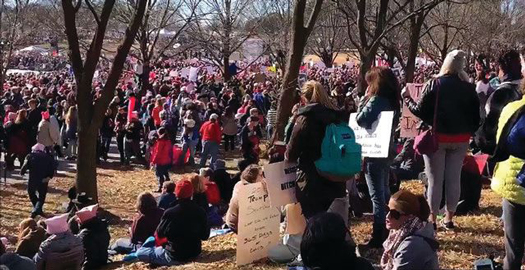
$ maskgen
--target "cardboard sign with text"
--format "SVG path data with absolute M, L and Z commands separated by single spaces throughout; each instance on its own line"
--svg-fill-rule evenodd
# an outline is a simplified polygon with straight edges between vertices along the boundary
M 418 134 L 417 126 L 420 121 L 420 119 L 413 115 L 405 104 L 403 104 L 402 112 L 402 116 L 400 122 L 401 128 L 400 137 L 405 138 L 415 138 Z M 421 93 L 424 87 L 424 84 L 420 84 L 408 83 L 406 87 L 410 94 L 412 98 L 415 102 L 419 101 Z
M 296 176 L 297 164 L 284 161 L 265 165 L 264 170 L 271 206 L 277 207 L 282 206 L 289 204 L 296 203 L 295 184 Z
M 271 207 L 268 195 L 265 191 L 262 183 L 255 183 L 242 186 L 239 191 L 239 217 L 237 241 L 236 261 L 238 266 L 248 264 L 268 256 L 268 249 L 278 244 L 280 239 L 279 234 L 280 213 L 277 207 Z
M 379 115 L 377 120 L 373 124 L 371 129 L 366 129 L 359 126 L 356 121 L 357 112 L 350 115 L 349 125 L 354 131 L 356 138 L 356 142 L 362 146 L 362 157 L 380 158 L 384 158 L 388 157 L 390 145 L 394 112 L 392 111 L 382 111 Z
M 296 204 L 290 204 L 286 205 L 286 233 L 291 234 L 303 234 L 306 227 L 306 220 L 303 214 L 302 213 L 302 209 L 299 203 L 294 203 Z

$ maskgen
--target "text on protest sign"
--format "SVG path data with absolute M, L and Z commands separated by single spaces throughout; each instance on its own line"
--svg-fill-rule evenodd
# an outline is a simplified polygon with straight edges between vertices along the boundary
M 267 257 L 269 248 L 273 247 L 279 243 L 279 231 L 280 213 L 278 209 L 270 205 L 269 198 L 263 187 L 263 183 L 255 183 L 242 186 L 239 191 L 239 217 L 237 241 L 236 261 L 238 266 L 245 265 L 260 259 Z
M 297 166 L 297 164 L 284 161 L 282 162 L 268 164 L 264 166 L 264 172 L 266 180 L 271 206 L 276 207 L 282 206 L 289 204 L 296 203 L 295 185 Z
M 420 119 L 413 115 L 405 104 L 403 104 L 402 113 L 402 117 L 400 122 L 401 128 L 400 136 L 403 138 L 413 138 L 417 136 L 418 132 L 417 127 L 420 121 Z M 408 83 L 406 87 L 407 91 L 409 91 L 410 95 L 415 102 L 419 101 L 421 93 L 424 87 L 424 84 L 420 84 Z
M 383 158 L 388 157 L 391 138 L 394 111 L 384 111 L 379 114 L 377 121 L 373 124 L 371 129 L 366 129 L 359 126 L 356 121 L 357 113 L 350 114 L 350 118 L 349 125 L 354 131 L 356 138 L 356 142 L 362 146 L 362 157 Z

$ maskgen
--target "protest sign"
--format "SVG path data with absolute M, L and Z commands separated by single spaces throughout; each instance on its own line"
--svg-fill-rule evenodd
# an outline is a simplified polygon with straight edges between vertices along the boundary
M 379 114 L 377 121 L 375 121 L 370 129 L 366 129 L 359 126 L 356 121 L 357 113 L 350 114 L 350 118 L 349 125 L 354 131 L 356 138 L 356 142 L 362 146 L 362 157 L 383 158 L 388 157 L 390 145 L 394 112 L 392 111 L 384 111 Z
M 295 194 L 295 184 L 296 176 L 297 164 L 284 161 L 282 162 L 268 164 L 264 166 L 264 172 L 266 180 L 269 196 L 271 206 L 275 207 L 284 206 L 284 205 L 297 202 Z
M 268 196 L 263 187 L 263 183 L 256 183 L 245 185 L 240 187 L 239 194 L 239 217 L 237 241 L 236 261 L 238 266 L 245 265 L 260 259 L 267 257 L 269 248 L 273 247 L 279 243 L 279 231 L 280 213 L 277 208 L 271 206 Z
M 179 73 L 181 77 L 186 78 L 188 78 L 189 73 L 190 69 L 188 68 L 183 68 L 179 71 L 181 72 Z
M 178 75 L 177 71 L 173 70 L 172 69 L 169 73 L 169 76 L 173 78 L 178 76 Z
M 400 137 L 405 138 L 413 138 L 417 136 L 418 132 L 417 127 L 420 119 L 413 115 L 405 104 L 403 104 L 402 117 L 400 122 L 401 128 Z M 418 102 L 422 91 L 425 84 L 418 84 L 408 83 L 406 87 L 410 94 L 412 98 L 415 102 Z
M 190 81 L 194 82 L 197 81 L 197 77 L 199 70 L 199 68 L 197 67 L 191 67 L 189 71 L 189 81 Z

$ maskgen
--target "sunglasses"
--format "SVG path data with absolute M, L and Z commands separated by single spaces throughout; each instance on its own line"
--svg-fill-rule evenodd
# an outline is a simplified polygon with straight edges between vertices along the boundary
M 402 214 L 396 210 L 392 209 L 390 209 L 388 213 L 392 218 L 397 220 L 404 214 Z

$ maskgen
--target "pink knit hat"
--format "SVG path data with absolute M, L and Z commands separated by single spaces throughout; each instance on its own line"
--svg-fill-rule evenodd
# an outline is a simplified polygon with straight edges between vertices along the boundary
M 49 112 L 47 111 L 43 111 L 45 112 L 41 112 L 42 118 L 45 120 L 49 120 L 50 116 Z
M 76 215 L 78 218 L 80 223 L 83 223 L 95 217 L 96 217 L 97 212 L 98 208 L 98 204 L 93 205 L 89 206 L 83 208 L 77 212 L 76 211 Z
M 47 233 L 50 234 L 56 234 L 65 232 L 69 230 L 67 219 L 68 217 L 68 213 L 56 216 L 46 219 L 45 221 L 47 228 Z

